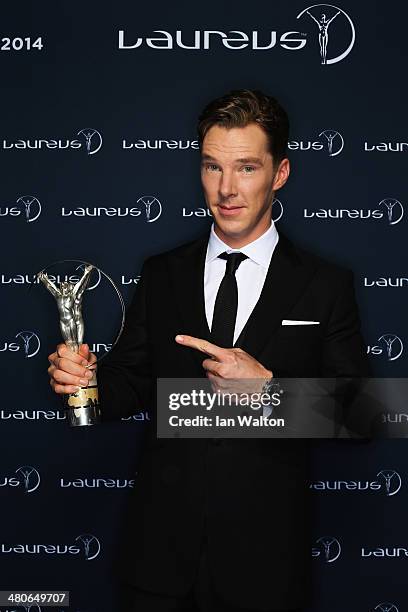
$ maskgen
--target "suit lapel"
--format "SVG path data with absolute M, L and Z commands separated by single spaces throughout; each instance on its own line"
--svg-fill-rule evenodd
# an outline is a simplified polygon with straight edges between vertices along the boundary
M 202 238 L 181 248 L 175 252 L 169 263 L 171 274 L 175 289 L 174 298 L 176 302 L 182 325 L 180 333 L 211 341 L 211 339 L 205 312 L 204 281 L 204 275 L 205 261 L 209 236 L 209 230 Z M 205 355 L 193 349 L 186 349 L 191 351 L 193 357 L 201 368 Z
M 267 345 L 276 329 L 281 326 L 282 319 L 287 318 L 292 308 L 301 297 L 315 272 L 315 267 L 303 264 L 291 242 L 281 233 L 279 233 L 279 240 L 272 257 L 264 284 L 259 298 L 241 333 L 234 346 L 241 348 L 254 357 L 258 359 L 263 349 Z
M 315 266 L 303 264 L 291 242 L 280 231 L 279 240 L 272 257 L 261 294 L 241 333 L 234 346 L 241 348 L 257 359 L 281 323 L 282 319 L 286 318 L 303 293 L 315 272 Z M 174 295 L 182 325 L 179 332 L 212 341 L 205 314 L 204 281 L 204 270 L 209 234 L 208 230 L 203 237 L 194 242 L 175 250 L 169 261 L 170 272 L 175 290 Z M 198 351 L 191 349 L 197 363 L 200 367 L 205 356 Z

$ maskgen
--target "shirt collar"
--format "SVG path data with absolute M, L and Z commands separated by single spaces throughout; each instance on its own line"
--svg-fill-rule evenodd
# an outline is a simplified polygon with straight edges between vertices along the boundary
M 233 249 L 221 240 L 214 231 L 214 222 L 212 226 L 208 244 L 206 260 L 208 262 L 214 261 L 221 253 L 225 252 L 229 253 L 235 251 L 239 251 L 246 255 L 256 263 L 268 269 L 270 261 L 272 255 L 279 238 L 274 222 L 271 219 L 271 224 L 267 230 L 258 238 L 240 249 Z

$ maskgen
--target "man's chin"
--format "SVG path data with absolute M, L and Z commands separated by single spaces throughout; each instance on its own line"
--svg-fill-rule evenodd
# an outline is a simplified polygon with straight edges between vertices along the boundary
M 221 233 L 224 237 L 236 240 L 246 235 L 246 228 L 244 224 L 238 220 L 231 219 L 226 222 L 223 220 L 214 219 L 215 226 L 215 230 L 218 230 L 218 233 Z
M 214 217 L 214 221 L 217 226 L 224 232 L 236 232 L 245 229 L 245 223 L 241 219 L 233 218 L 227 219 L 216 217 Z

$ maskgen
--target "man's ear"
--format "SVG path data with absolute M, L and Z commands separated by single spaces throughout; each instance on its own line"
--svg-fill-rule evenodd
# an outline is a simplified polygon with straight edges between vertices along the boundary
M 290 171 L 290 163 L 288 158 L 284 158 L 280 163 L 275 174 L 273 185 L 273 190 L 275 191 L 283 187 L 287 181 L 289 177 Z

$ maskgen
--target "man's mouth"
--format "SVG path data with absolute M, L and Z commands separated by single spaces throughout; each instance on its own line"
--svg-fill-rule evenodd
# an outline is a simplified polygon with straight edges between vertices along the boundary
M 239 214 L 240 212 L 244 207 L 242 206 L 221 205 L 220 205 L 218 205 L 221 215 L 226 216 L 231 216 Z

